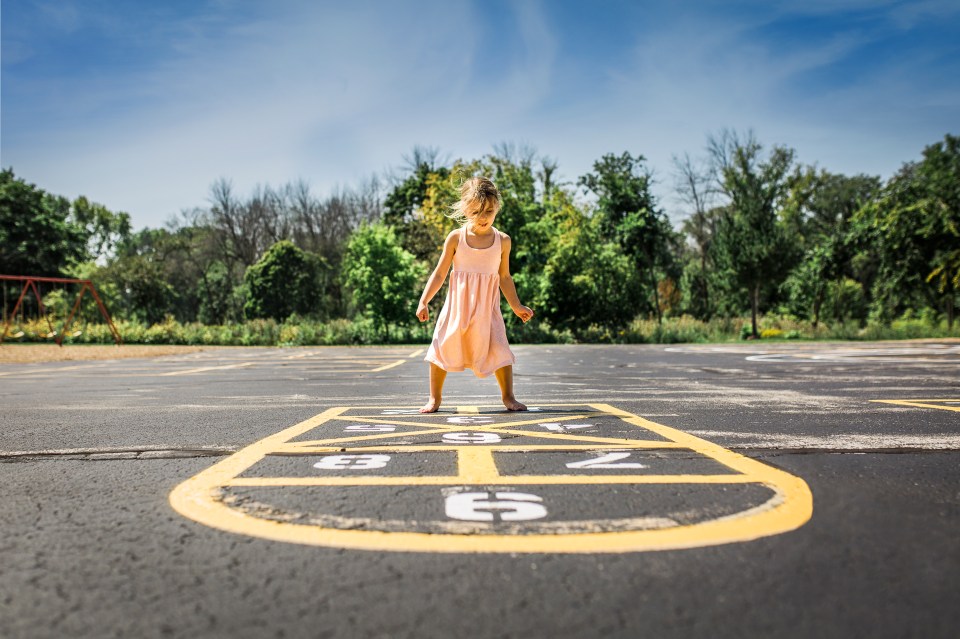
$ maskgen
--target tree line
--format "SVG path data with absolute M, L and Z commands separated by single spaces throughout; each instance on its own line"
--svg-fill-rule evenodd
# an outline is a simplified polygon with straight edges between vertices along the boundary
M 708 138 L 703 156 L 674 158 L 674 189 L 684 208 L 680 227 L 675 229 L 652 189 L 654 176 L 642 154 L 606 154 L 573 182 L 559 181 L 558 163 L 530 148 L 502 143 L 481 159 L 442 161 L 437 149 L 416 147 L 398 172 L 320 197 L 303 180 L 239 195 L 225 178 L 212 184 L 207 205 L 182 212 L 162 228 L 131 229 L 129 216 L 83 198 L 70 201 L 17 178 L 11 168 L 0 172 L 0 273 L 93 278 L 115 317 L 151 324 L 167 319 L 216 325 L 269 317 L 281 322 L 292 316 L 320 321 L 364 317 L 386 336 L 392 327 L 414 324 L 415 301 L 453 223 L 447 215 L 464 177 L 483 174 L 493 179 L 504 195 L 496 226 L 515 238 L 512 264 L 519 295 L 545 325 L 582 338 L 598 328 L 614 332 L 636 319 L 750 317 L 750 332 L 757 337 L 759 317 L 773 313 L 812 323 L 886 323 L 906 315 L 923 316 L 953 326 L 960 281 L 960 137 L 949 135 L 923 149 L 921 160 L 906 163 L 886 182 L 877 176 L 839 174 L 799 162 L 793 150 L 781 145 L 763 146 L 753 134 L 725 130 Z

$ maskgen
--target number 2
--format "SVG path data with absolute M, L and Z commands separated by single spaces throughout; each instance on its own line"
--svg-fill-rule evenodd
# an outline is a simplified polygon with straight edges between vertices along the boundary
M 596 458 L 566 464 L 566 468 L 577 469 L 593 469 L 597 468 L 608 469 L 638 469 L 645 468 L 648 466 L 635 462 L 627 462 L 613 463 L 631 456 L 629 452 L 611 452 Z

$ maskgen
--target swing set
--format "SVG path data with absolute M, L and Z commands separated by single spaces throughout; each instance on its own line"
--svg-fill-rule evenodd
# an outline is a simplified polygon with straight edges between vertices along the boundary
M 118 347 L 123 341 L 100 297 L 94 287 L 91 280 L 45 277 L 0 275 L 0 282 L 12 281 L 17 282 L 23 282 L 23 287 L 11 313 L 7 315 L 6 284 L 2 284 L 3 292 L 4 329 L 0 337 L 0 345 L 6 339 L 11 325 L 19 310 L 23 318 L 23 304 L 25 296 L 28 290 L 32 290 L 37 302 L 39 313 L 46 321 L 49 329 L 48 338 L 54 338 L 57 344 L 62 347 L 63 340 L 80 306 L 84 294 L 89 291 L 111 331 Z M 64 290 L 68 284 L 81 286 L 69 315 L 65 319 L 60 331 L 55 330 L 43 302 L 40 288 L 42 283 L 55 284 L 61 284 Z M 14 337 L 23 337 L 22 330 L 14 335 Z M 76 331 L 73 336 L 79 336 L 83 331 Z

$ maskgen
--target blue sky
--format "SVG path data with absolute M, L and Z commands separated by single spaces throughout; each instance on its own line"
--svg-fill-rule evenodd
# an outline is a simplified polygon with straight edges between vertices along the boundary
M 673 155 L 702 155 L 707 136 L 725 127 L 753 131 L 763 144 L 795 147 L 799 161 L 843 173 L 889 176 L 947 133 L 960 134 L 960 1 L 835 0 L 722 2 L 563 1 L 553 0 L 326 2 L 231 0 L 21 0 L 2 4 L 1 164 L 44 189 L 73 198 L 82 194 L 113 209 L 130 212 L 135 226 L 159 226 L 181 210 L 206 205 L 211 182 L 226 176 L 243 196 L 259 184 L 279 185 L 302 177 L 321 196 L 399 167 L 415 145 L 437 147 L 445 158 L 479 158 L 504 141 L 529 145 L 559 162 L 561 176 L 573 182 L 606 152 L 646 155 L 662 202 L 675 220 L 684 215 L 673 194 Z

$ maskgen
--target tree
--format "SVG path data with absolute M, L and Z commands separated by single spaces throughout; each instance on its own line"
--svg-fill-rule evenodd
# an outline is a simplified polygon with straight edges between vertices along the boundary
M 812 168 L 795 174 L 785 208 L 791 211 L 786 215 L 794 229 L 792 234 L 804 255 L 783 284 L 791 311 L 798 316 L 811 319 L 814 327 L 818 326 L 829 289 L 839 291 L 850 287 L 843 282 L 853 279 L 856 274 L 853 249 L 849 241 L 852 220 L 857 211 L 876 197 L 881 185 L 879 177 L 860 175 L 851 177 L 821 171 L 817 173 Z M 849 307 L 841 316 L 834 311 L 833 316 L 838 322 L 851 313 Z M 830 306 L 838 311 L 843 307 L 834 301 Z M 867 316 L 863 315 L 856 319 L 865 320 Z
M 578 182 L 597 197 L 597 209 L 602 236 L 616 242 L 633 261 L 636 269 L 646 275 L 647 295 L 653 298 L 651 306 L 659 321 L 663 321 L 657 285 L 662 276 L 672 275 L 676 279 L 673 245 L 677 238 L 666 216 L 659 208 L 651 190 L 652 175 L 644 165 L 644 156 L 633 157 L 625 151 L 621 156 L 607 154 L 594 164 L 594 172 L 582 176 Z
M 635 310 L 642 302 L 643 288 L 639 272 L 630 257 L 626 255 L 618 243 L 603 239 L 598 218 L 588 218 L 569 202 L 557 210 L 546 223 L 551 231 L 543 265 L 535 270 L 538 286 L 537 294 L 532 298 L 538 312 L 555 326 L 579 332 L 593 325 L 608 328 L 621 328 L 636 316 Z
M 246 270 L 245 283 L 248 292 L 244 310 L 247 318 L 272 318 L 278 321 L 284 320 L 294 313 L 307 315 L 318 311 L 321 303 L 321 288 L 318 284 L 319 276 L 325 265 L 320 257 L 301 250 L 288 240 L 282 240 L 271 246 L 259 261 Z
M 683 202 L 692 210 L 688 218 L 682 223 L 682 231 L 692 240 L 695 252 L 692 260 L 688 260 L 684 270 L 684 281 L 688 299 L 687 308 L 692 310 L 695 316 L 707 320 L 713 315 L 715 303 L 712 299 L 710 282 L 713 266 L 710 260 L 711 246 L 715 233 L 719 209 L 710 207 L 717 190 L 712 185 L 713 180 L 708 167 L 694 162 L 686 153 L 683 158 L 673 157 L 676 174 L 676 190 Z
M 62 276 L 68 267 L 87 259 L 87 234 L 84 228 L 71 219 L 70 202 L 65 198 L 52 195 L 33 185 L 15 177 L 12 169 L 4 169 L 0 174 L 0 273 L 15 275 Z
M 71 212 L 73 220 L 86 230 L 87 239 L 87 253 L 95 259 L 105 258 L 112 254 L 120 243 L 129 237 L 131 232 L 131 227 L 129 214 L 122 212 L 113 213 L 104 205 L 89 201 L 85 196 L 80 196 L 73 202 Z
M 925 246 L 930 257 L 929 265 L 931 269 L 924 280 L 934 286 L 942 299 L 947 315 L 949 328 L 953 326 L 956 294 L 960 289 L 960 136 L 946 135 L 943 141 L 926 147 L 917 174 L 920 181 L 923 196 L 920 206 L 923 216 L 922 234 Z
M 116 298 L 109 302 L 116 315 L 150 324 L 162 321 L 166 315 L 174 315 L 185 291 L 178 287 L 174 276 L 176 269 L 167 258 L 177 247 L 177 239 L 168 230 L 146 228 L 125 238 L 118 244 L 116 253 L 98 273 L 98 278 L 103 281 L 106 295 L 116 294 Z
M 947 135 L 944 141 L 925 147 L 923 161 L 905 164 L 898 173 L 887 182 L 878 198 L 859 211 L 854 220 L 855 226 L 852 237 L 860 250 L 871 255 L 877 264 L 871 290 L 874 315 L 887 321 L 899 313 L 924 303 L 932 307 L 942 307 L 946 313 L 948 326 L 952 328 L 957 294 L 960 284 L 960 156 L 960 137 Z
M 451 172 L 448 168 L 437 165 L 437 150 L 415 146 L 412 156 L 407 158 L 409 175 L 398 182 L 385 198 L 383 221 L 395 229 L 404 249 L 414 254 L 418 259 L 429 260 L 434 257 L 437 249 L 437 237 L 422 215 L 418 214 L 428 197 L 430 185 L 449 178 Z
M 371 225 L 361 225 L 348 242 L 343 267 L 343 277 L 361 311 L 373 320 L 376 326 L 384 331 L 384 336 L 389 338 L 389 325 L 409 323 L 414 316 L 420 286 L 426 275 L 426 269 L 416 261 L 414 255 L 403 249 L 392 227 L 380 223 Z
M 778 214 L 789 186 L 787 177 L 793 162 L 794 151 L 780 146 L 775 146 L 765 161 L 760 158 L 761 146 L 750 134 L 743 142 L 734 134 L 725 131 L 720 138 L 710 138 L 709 149 L 715 165 L 720 189 L 729 201 L 717 226 L 717 234 L 713 245 L 715 258 L 733 278 L 732 285 L 747 292 L 750 300 L 753 337 L 759 337 L 757 323 L 761 294 L 765 288 L 776 289 L 792 267 L 794 247 L 779 219 Z

